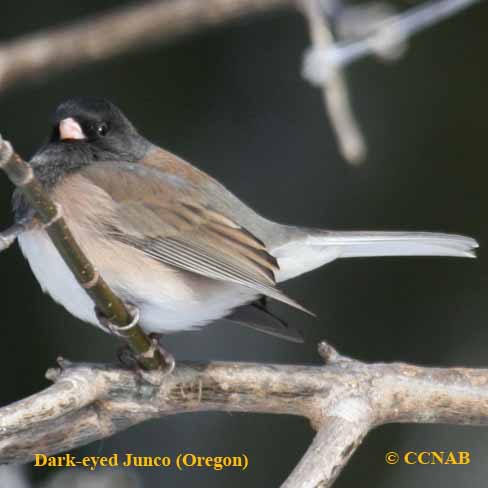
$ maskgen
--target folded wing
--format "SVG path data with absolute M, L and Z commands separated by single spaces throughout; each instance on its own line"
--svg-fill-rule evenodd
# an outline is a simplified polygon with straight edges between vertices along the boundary
M 90 165 L 83 170 L 83 176 L 111 195 L 115 202 L 113 219 L 107 222 L 106 232 L 113 238 L 134 247 L 159 262 L 213 279 L 238 284 L 307 312 L 303 307 L 276 288 L 275 274 L 279 269 L 277 261 L 267 250 L 264 243 L 227 216 L 211 208 L 203 195 L 194 186 L 174 175 L 167 175 L 155 169 L 142 167 L 136 164 L 112 163 Z M 107 172 L 107 165 L 111 165 L 111 171 Z

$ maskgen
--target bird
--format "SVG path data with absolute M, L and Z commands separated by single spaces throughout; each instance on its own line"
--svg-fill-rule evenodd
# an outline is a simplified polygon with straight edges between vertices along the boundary
M 125 303 L 137 308 L 142 329 L 148 333 L 163 334 L 196 329 L 222 319 L 294 342 L 302 342 L 303 336 L 270 311 L 267 300 L 272 299 L 309 313 L 307 309 L 281 290 L 278 284 L 313 270 L 337 259 L 380 256 L 440 256 L 473 257 L 478 244 L 474 239 L 460 235 L 440 233 L 391 231 L 336 231 L 281 224 L 265 218 L 244 203 L 217 180 L 179 157 L 149 141 L 135 127 L 119 108 L 105 98 L 79 95 L 63 102 L 54 111 L 50 136 L 29 161 L 35 175 L 56 202 L 61 205 L 66 222 L 80 247 L 108 284 Z M 18 238 L 20 247 L 42 289 L 78 319 L 107 330 L 86 291 L 80 286 L 54 246 L 23 194 L 17 189 L 12 196 L 15 222 L 29 222 Z

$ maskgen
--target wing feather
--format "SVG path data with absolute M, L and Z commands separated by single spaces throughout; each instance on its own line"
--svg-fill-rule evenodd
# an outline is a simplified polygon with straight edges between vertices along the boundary
M 192 185 L 173 178 L 166 178 L 164 173 L 160 172 L 151 179 L 144 171 L 134 171 L 135 165 L 111 165 L 108 178 L 106 163 L 92 165 L 83 170 L 84 176 L 108 193 L 114 201 L 114 217 L 106 224 L 107 232 L 111 237 L 136 248 L 157 261 L 213 279 L 233 283 L 251 288 L 257 292 L 288 304 L 309 313 L 306 309 L 276 288 L 275 274 L 279 269 L 277 260 L 268 252 L 263 242 L 228 216 L 213 209 L 205 199 L 205 195 Z

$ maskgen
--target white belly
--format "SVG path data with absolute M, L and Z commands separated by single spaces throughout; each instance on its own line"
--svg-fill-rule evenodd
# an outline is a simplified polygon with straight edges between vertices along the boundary
M 127 273 L 121 274 L 120 269 L 127 265 L 114 251 L 111 266 L 104 268 L 94 261 L 94 263 L 113 290 L 124 299 L 138 306 L 140 310 L 140 324 L 148 332 L 174 332 L 204 325 L 227 315 L 236 307 L 250 302 L 257 298 L 257 294 L 251 290 L 243 287 L 177 272 L 161 266 L 150 266 L 151 271 L 130 269 Z M 73 315 L 83 321 L 99 326 L 94 310 L 93 303 L 85 291 L 78 283 L 45 232 L 36 230 L 24 233 L 18 238 L 20 247 L 42 289 L 63 306 Z

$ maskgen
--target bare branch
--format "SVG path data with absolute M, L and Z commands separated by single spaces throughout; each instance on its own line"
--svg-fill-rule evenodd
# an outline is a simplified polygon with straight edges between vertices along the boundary
M 73 365 L 64 361 L 60 370 L 51 371 L 49 376 L 56 381 L 51 387 L 26 399 L 0 409 L 0 463 L 27 462 L 37 453 L 51 454 L 68 450 L 108 436 L 148 419 L 185 412 L 207 411 L 211 410 L 299 415 L 309 419 L 318 432 L 312 445 L 283 486 L 287 488 L 320 486 L 329 488 L 369 430 L 378 425 L 393 422 L 438 423 L 474 425 L 488 425 L 488 370 L 456 368 L 427 368 L 398 363 L 388 364 L 367 364 L 343 357 L 329 348 L 329 363 L 324 366 L 297 366 L 239 363 L 182 363 L 160 382 L 146 383 L 137 373 L 102 365 Z M 151 373 L 156 377 L 162 373 L 156 371 Z
M 236 19 L 293 5 L 291 0 L 159 0 L 116 10 L 112 12 L 66 26 L 44 31 L 15 40 L 0 45 L 0 92 L 19 81 L 44 77 L 55 72 L 65 71 L 85 63 L 99 61 L 160 41 L 167 41 L 186 34 L 194 33 L 204 28 L 218 26 Z
M 321 86 L 325 105 L 338 141 L 340 150 L 346 160 L 355 164 L 361 163 L 366 156 L 367 150 L 365 141 L 353 114 L 345 80 L 339 68 L 337 67 L 328 72 L 328 76 L 322 80 Z M 303 0 L 304 11 L 309 26 L 313 49 L 324 53 L 335 43 L 330 26 L 322 11 L 318 0 Z M 306 78 L 310 78 L 308 65 L 306 63 L 303 74 Z
M 331 486 L 358 446 L 371 427 L 369 415 L 369 406 L 360 400 L 348 399 L 337 404 L 335 410 L 341 414 L 336 416 L 332 410 L 324 419 L 321 426 L 312 443 L 303 457 L 290 476 L 282 486 L 282 488 L 311 488 Z

